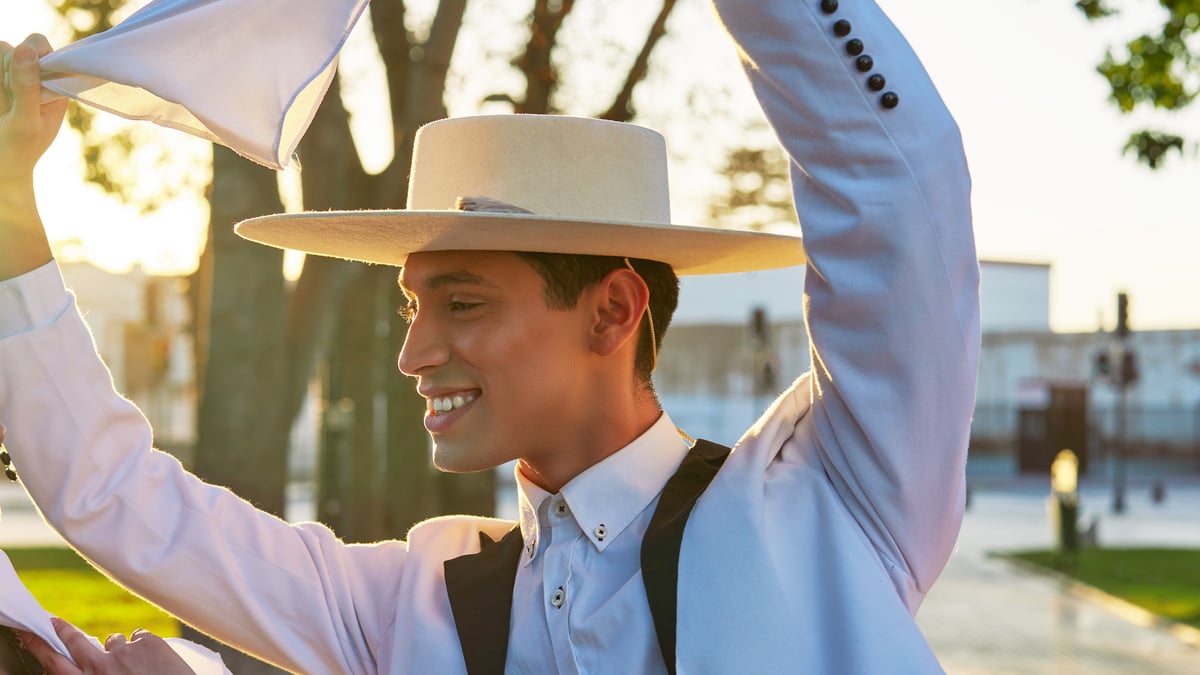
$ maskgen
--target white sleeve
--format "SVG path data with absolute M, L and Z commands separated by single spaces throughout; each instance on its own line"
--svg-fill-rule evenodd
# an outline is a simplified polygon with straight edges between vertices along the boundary
M 20 331 L 0 340 L 0 420 L 9 428 L 6 442 L 22 482 L 48 521 L 89 560 L 139 594 L 208 634 L 290 670 L 318 673 L 370 672 L 394 622 L 398 592 L 407 557 L 407 544 L 396 541 L 367 546 L 345 546 L 330 530 L 316 523 L 292 525 L 258 510 L 226 489 L 206 484 L 183 469 L 175 458 L 152 448 L 151 428 L 139 410 L 114 391 L 110 375 L 96 353 L 89 332 L 61 283 L 45 278 L 58 273 L 52 267 L 40 269 L 0 289 L 7 310 L 24 308 L 21 322 L 5 322 L 6 329 Z
M 875 2 L 862 0 L 714 0 L 719 16 L 737 43 L 747 73 L 768 118 L 791 159 L 795 200 L 809 261 L 803 299 L 812 346 L 811 417 L 803 422 L 805 437 L 785 446 L 781 459 L 819 466 L 885 562 L 923 591 L 940 574 L 957 536 L 964 506 L 966 448 L 974 402 L 980 342 L 978 276 L 970 206 L 970 180 L 958 128 L 912 49 Z
M 63 315 L 72 304 L 66 289 L 57 263 L 53 260 L 39 268 L 13 278 L 0 281 L 0 340 L 49 325 Z

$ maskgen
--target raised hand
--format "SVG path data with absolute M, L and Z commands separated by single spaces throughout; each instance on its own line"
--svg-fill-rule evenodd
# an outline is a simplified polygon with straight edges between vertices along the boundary
M 46 38 L 39 34 L 32 34 L 16 48 L 0 41 L 0 89 L 4 93 L 0 98 L 0 157 L 5 158 L 0 164 L 0 183 L 30 178 L 34 166 L 56 136 L 61 124 L 67 104 L 65 97 L 42 105 L 38 59 L 53 50 Z
M 44 35 L 33 34 L 16 47 L 0 41 L 0 252 L 0 281 L 30 271 L 50 261 L 51 253 L 36 206 L 33 185 L 33 168 L 53 140 L 61 126 L 67 104 L 66 98 L 42 104 L 38 59 L 52 50 Z

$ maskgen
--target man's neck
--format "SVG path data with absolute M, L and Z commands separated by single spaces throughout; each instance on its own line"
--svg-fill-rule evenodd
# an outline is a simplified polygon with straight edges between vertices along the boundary
M 523 476 L 543 489 L 553 494 L 583 472 L 624 448 L 641 436 L 655 424 L 663 413 L 652 395 L 648 401 L 639 397 L 629 414 L 618 420 L 610 416 L 582 436 L 587 439 L 574 448 L 564 448 L 550 457 L 523 457 L 518 462 L 518 467 Z

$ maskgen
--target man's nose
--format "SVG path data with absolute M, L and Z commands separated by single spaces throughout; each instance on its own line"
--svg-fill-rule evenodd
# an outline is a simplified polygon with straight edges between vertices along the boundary
M 398 369 L 406 375 L 415 377 L 423 374 L 427 369 L 442 365 L 449 359 L 449 347 L 442 337 L 433 322 L 422 319 L 418 313 L 409 326 L 405 340 L 398 358 Z

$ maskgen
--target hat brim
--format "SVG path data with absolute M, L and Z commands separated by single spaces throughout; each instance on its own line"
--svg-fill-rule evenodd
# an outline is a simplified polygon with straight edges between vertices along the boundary
M 806 260 L 800 237 L 729 229 L 627 222 L 607 222 L 575 218 L 522 214 L 458 211 L 366 210 L 291 213 L 258 217 L 238 223 L 234 230 L 243 238 L 281 248 L 363 262 L 402 266 L 410 253 L 453 250 L 516 251 L 621 256 L 666 262 L 680 275 L 714 274 L 766 270 L 803 264 Z

